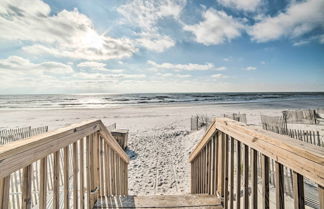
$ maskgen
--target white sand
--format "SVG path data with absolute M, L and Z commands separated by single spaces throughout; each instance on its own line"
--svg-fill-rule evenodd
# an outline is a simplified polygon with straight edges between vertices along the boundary
M 189 193 L 190 185 L 190 165 L 188 162 L 189 153 L 200 139 L 205 130 L 190 132 L 190 116 L 198 114 L 204 114 L 210 116 L 219 116 L 225 113 L 241 112 L 247 114 L 247 119 L 249 124 L 260 124 L 260 114 L 273 115 L 280 115 L 282 110 L 293 107 L 295 107 L 290 105 L 262 104 L 250 104 L 212 105 L 192 105 L 136 106 L 106 109 L 69 109 L 47 110 L 0 110 L 0 128 L 11 128 L 29 126 L 35 127 L 48 125 L 50 130 L 65 126 L 85 120 L 94 119 L 100 119 L 107 125 L 116 122 L 118 128 L 126 128 L 130 130 L 129 141 L 129 148 L 128 153 L 131 157 L 129 168 L 129 194 L 141 195 L 156 194 L 178 194 Z

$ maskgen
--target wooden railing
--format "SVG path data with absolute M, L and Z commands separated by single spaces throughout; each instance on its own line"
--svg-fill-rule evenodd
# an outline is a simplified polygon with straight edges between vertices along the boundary
M 73 206 L 74 209 L 92 208 L 96 200 L 101 196 L 112 194 L 127 195 L 128 187 L 128 176 L 127 169 L 129 158 L 112 136 L 100 120 L 95 120 L 73 125 L 26 139 L 7 144 L 0 147 L 0 209 L 15 208 L 29 209 L 34 207 L 39 209 L 52 208 L 70 208 Z M 13 184 L 14 181 L 19 184 Z
M 324 152 L 323 148 L 319 147 L 296 140 L 289 137 L 266 131 L 256 127 L 250 126 L 225 118 L 216 118 L 204 136 L 194 149 L 189 158 L 191 165 L 191 193 L 195 194 L 200 193 L 217 194 L 222 198 L 225 209 L 230 208 L 241 208 L 241 204 L 246 209 L 251 207 L 252 209 L 263 208 L 267 209 L 270 207 L 269 188 L 269 162 L 272 158 L 275 162 L 275 200 L 271 201 L 275 203 L 277 209 L 282 209 L 285 207 L 284 184 L 284 168 L 292 169 L 294 207 L 299 209 L 305 208 L 304 193 L 304 179 L 314 182 L 317 186 L 313 193 L 318 192 L 319 208 L 324 209 Z M 261 171 L 260 176 L 261 182 L 258 184 L 258 170 Z

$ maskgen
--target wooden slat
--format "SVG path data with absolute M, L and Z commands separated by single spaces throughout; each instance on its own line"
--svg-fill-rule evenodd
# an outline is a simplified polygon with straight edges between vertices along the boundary
M 77 145 L 78 146 L 77 142 L 74 142 L 73 145 L 73 158 L 72 162 L 73 170 L 73 207 L 74 209 L 78 209 L 78 176 L 78 149 Z
M 241 183 L 241 145 L 240 141 L 235 141 L 237 142 L 236 151 L 237 156 L 236 157 L 237 161 L 236 168 L 236 186 L 237 184 L 236 191 L 236 209 L 240 209 L 241 208 L 240 205 L 241 205 L 240 203 Z
M 65 128 L 59 129 L 55 131 L 49 132 L 28 138 L 23 140 L 19 140 L 2 146 L 0 146 L 0 178 L 8 175 L 13 172 L 17 170 L 25 167 L 36 161 L 41 159 L 54 152 L 76 141 L 86 135 L 100 129 L 100 125 L 99 121 L 90 121 L 81 123 L 69 126 Z
M 85 208 L 84 201 L 84 141 L 85 141 L 83 137 L 80 141 L 80 153 L 79 151 L 80 155 L 80 209 L 84 209 Z
M 269 159 L 267 156 L 263 155 L 262 156 L 262 168 L 261 172 L 262 182 L 262 205 L 263 209 L 269 209 L 270 205 L 269 204 Z
M 224 139 L 224 181 L 224 208 L 227 209 L 228 209 L 228 202 L 229 198 L 228 191 L 228 168 L 229 170 L 228 161 L 229 163 L 228 156 L 228 144 L 229 139 L 228 135 L 223 135 Z
M 92 138 L 91 136 L 87 136 L 86 139 L 85 144 L 86 148 L 85 146 L 86 153 L 85 157 L 86 165 L 86 187 L 87 189 L 86 194 L 87 200 L 86 205 L 88 206 L 85 208 L 90 208 L 91 203 L 90 199 L 91 189 L 91 180 L 90 163 L 90 140 L 92 140 Z
M 303 176 L 295 172 L 293 172 L 293 188 L 294 194 L 293 192 L 294 198 L 294 208 L 297 209 L 305 209 L 304 189 L 304 187 Z
M 8 209 L 9 205 L 9 197 L 10 181 L 10 175 L 2 178 L 0 178 L 0 205 L 2 209 Z
M 256 150 L 252 149 L 252 164 L 251 162 L 252 170 L 252 202 L 251 200 L 252 209 L 258 209 L 258 173 L 257 175 L 258 169 L 257 171 L 258 164 L 258 160 L 257 158 L 258 154 Z
M 59 204 L 60 200 L 59 202 L 59 172 L 60 168 L 59 161 L 59 157 L 60 151 L 58 151 L 54 153 L 53 173 L 53 209 L 59 209 L 60 205 Z
M 229 200 L 230 200 L 229 208 L 232 209 L 234 208 L 234 171 L 235 173 L 234 166 L 234 138 L 230 137 L 231 138 L 230 145 L 230 184 L 229 182 L 230 186 L 230 196 Z
M 249 207 L 249 184 L 248 186 L 249 180 L 249 147 L 246 145 L 243 146 L 244 152 L 244 161 L 243 166 L 244 170 L 243 175 L 244 173 L 243 189 L 244 187 L 244 196 L 243 203 L 244 209 L 248 209 Z
M 216 125 L 217 129 L 233 137 L 261 153 L 277 161 L 282 164 L 319 184 L 324 185 L 324 172 L 323 165 L 324 151 L 322 148 L 306 143 L 295 140 L 289 137 L 266 131 L 256 127 L 250 127 L 244 124 L 227 119 L 216 119 Z
M 284 197 L 284 180 L 283 165 L 278 162 L 275 162 L 275 170 L 276 188 L 276 209 L 283 209 L 285 208 Z
M 324 186 L 320 185 L 318 185 L 319 195 L 320 209 L 324 209 Z
M 31 194 L 32 172 L 32 165 L 29 165 L 23 169 L 22 189 L 22 209 L 31 209 L 32 203 Z
M 69 205 L 69 146 L 66 146 L 64 149 L 64 178 L 64 186 L 63 184 L 64 192 L 64 207 L 65 209 L 69 209 L 70 208 Z
M 111 194 L 110 185 L 110 150 L 109 146 L 105 143 L 104 142 L 105 146 L 105 174 L 106 189 L 105 192 L 106 190 L 106 195 L 110 195 Z
M 218 171 L 217 169 L 218 177 L 218 183 L 217 190 L 221 197 L 222 196 L 223 198 L 224 194 L 224 181 L 223 183 L 224 177 L 224 139 L 225 135 L 221 132 L 218 132 Z
M 39 202 L 39 209 L 46 209 L 47 197 L 47 180 L 48 176 L 47 169 L 47 157 L 41 159 L 40 164 L 40 181 Z
M 189 162 L 190 162 L 199 154 L 201 150 L 206 144 L 214 135 L 216 130 L 216 126 L 215 123 L 212 123 L 209 127 L 206 133 L 205 134 L 195 147 L 189 157 Z

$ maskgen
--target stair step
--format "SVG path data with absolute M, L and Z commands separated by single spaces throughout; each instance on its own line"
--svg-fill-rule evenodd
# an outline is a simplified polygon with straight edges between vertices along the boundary
M 222 209 L 221 201 L 217 196 L 211 195 L 202 194 L 194 195 L 190 194 L 188 195 L 163 195 L 141 196 L 108 196 L 100 198 L 95 204 L 94 209 L 113 208 L 130 208 L 128 209 L 135 208 L 182 208 L 187 209 L 185 208 L 195 209 L 193 208 L 202 209 Z

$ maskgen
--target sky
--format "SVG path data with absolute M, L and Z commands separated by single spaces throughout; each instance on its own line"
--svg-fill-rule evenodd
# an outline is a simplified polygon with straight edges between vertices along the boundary
M 132 93 L 155 92 L 238 92 L 281 91 L 324 91 L 324 0 L 158 0 L 43 0 L 0 0 L 0 94 L 79 93 Z

